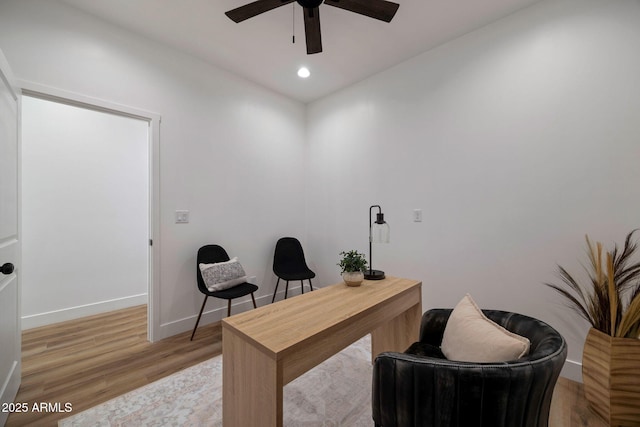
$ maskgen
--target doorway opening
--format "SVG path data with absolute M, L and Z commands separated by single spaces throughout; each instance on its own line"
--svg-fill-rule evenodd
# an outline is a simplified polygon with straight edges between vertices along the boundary
M 22 112 L 22 296 L 23 330 L 142 304 L 147 304 L 147 337 L 153 342 L 157 324 L 155 305 L 158 276 L 155 272 L 158 246 L 157 219 L 157 150 L 159 119 L 157 115 L 74 95 L 23 89 Z

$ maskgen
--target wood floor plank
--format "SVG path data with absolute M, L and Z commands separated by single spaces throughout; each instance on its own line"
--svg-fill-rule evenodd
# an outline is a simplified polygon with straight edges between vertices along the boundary
M 556 385 L 552 402 L 549 424 L 550 427 L 608 427 L 607 423 L 589 409 L 586 401 L 582 384 L 562 377 L 560 377 Z
M 146 306 L 140 306 L 86 318 L 23 331 L 22 383 L 15 402 L 26 402 L 30 407 L 41 402 L 60 403 L 72 403 L 73 413 L 26 412 L 10 414 L 6 427 L 20 426 L 56 426 L 58 420 L 96 405 L 220 354 L 222 349 L 222 336 L 220 323 L 199 327 L 193 342 L 189 340 L 191 331 L 180 334 L 152 344 L 147 341 Z M 561 377 L 554 391 L 549 427 L 605 427 L 605 423 L 589 410 L 585 400 L 582 385 Z
M 42 402 L 58 403 L 72 403 L 73 413 L 26 412 L 10 414 L 6 426 L 56 426 L 59 420 L 213 357 L 221 353 L 221 332 L 220 323 L 199 327 L 194 340 L 189 340 L 191 332 L 186 332 L 152 344 L 147 341 L 146 305 L 126 309 L 24 331 L 22 349 L 22 383 L 15 401 L 28 404 L 29 408 Z

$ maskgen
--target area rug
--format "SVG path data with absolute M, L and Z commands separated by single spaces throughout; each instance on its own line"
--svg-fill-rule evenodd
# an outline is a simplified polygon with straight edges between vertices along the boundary
M 193 426 L 222 426 L 222 355 L 211 359 L 62 420 L 57 424 L 61 427 L 80 426 L 128 427 L 155 426 L 174 426 L 178 427 Z M 366 336 L 285 386 L 283 394 L 284 426 L 305 427 L 372 426 L 371 409 L 371 379 L 372 371 L 370 347 L 370 337 Z

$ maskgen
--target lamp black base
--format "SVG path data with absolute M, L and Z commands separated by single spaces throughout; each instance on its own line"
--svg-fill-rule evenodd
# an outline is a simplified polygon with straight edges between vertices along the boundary
M 364 273 L 364 278 L 367 280 L 381 280 L 385 278 L 385 276 L 384 271 L 378 270 L 366 270 Z

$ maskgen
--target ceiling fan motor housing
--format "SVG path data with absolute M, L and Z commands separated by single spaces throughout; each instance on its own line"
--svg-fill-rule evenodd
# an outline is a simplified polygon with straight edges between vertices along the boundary
M 323 4 L 342 9 L 386 22 L 390 22 L 400 5 L 387 0 L 257 0 L 226 12 L 227 17 L 237 23 L 282 6 L 296 2 L 303 8 L 304 14 L 305 33 L 307 49 L 307 54 L 313 54 L 322 52 L 322 45 L 320 25 L 319 6 Z
M 315 8 L 322 4 L 324 0 L 296 0 L 302 7 L 307 8 Z

